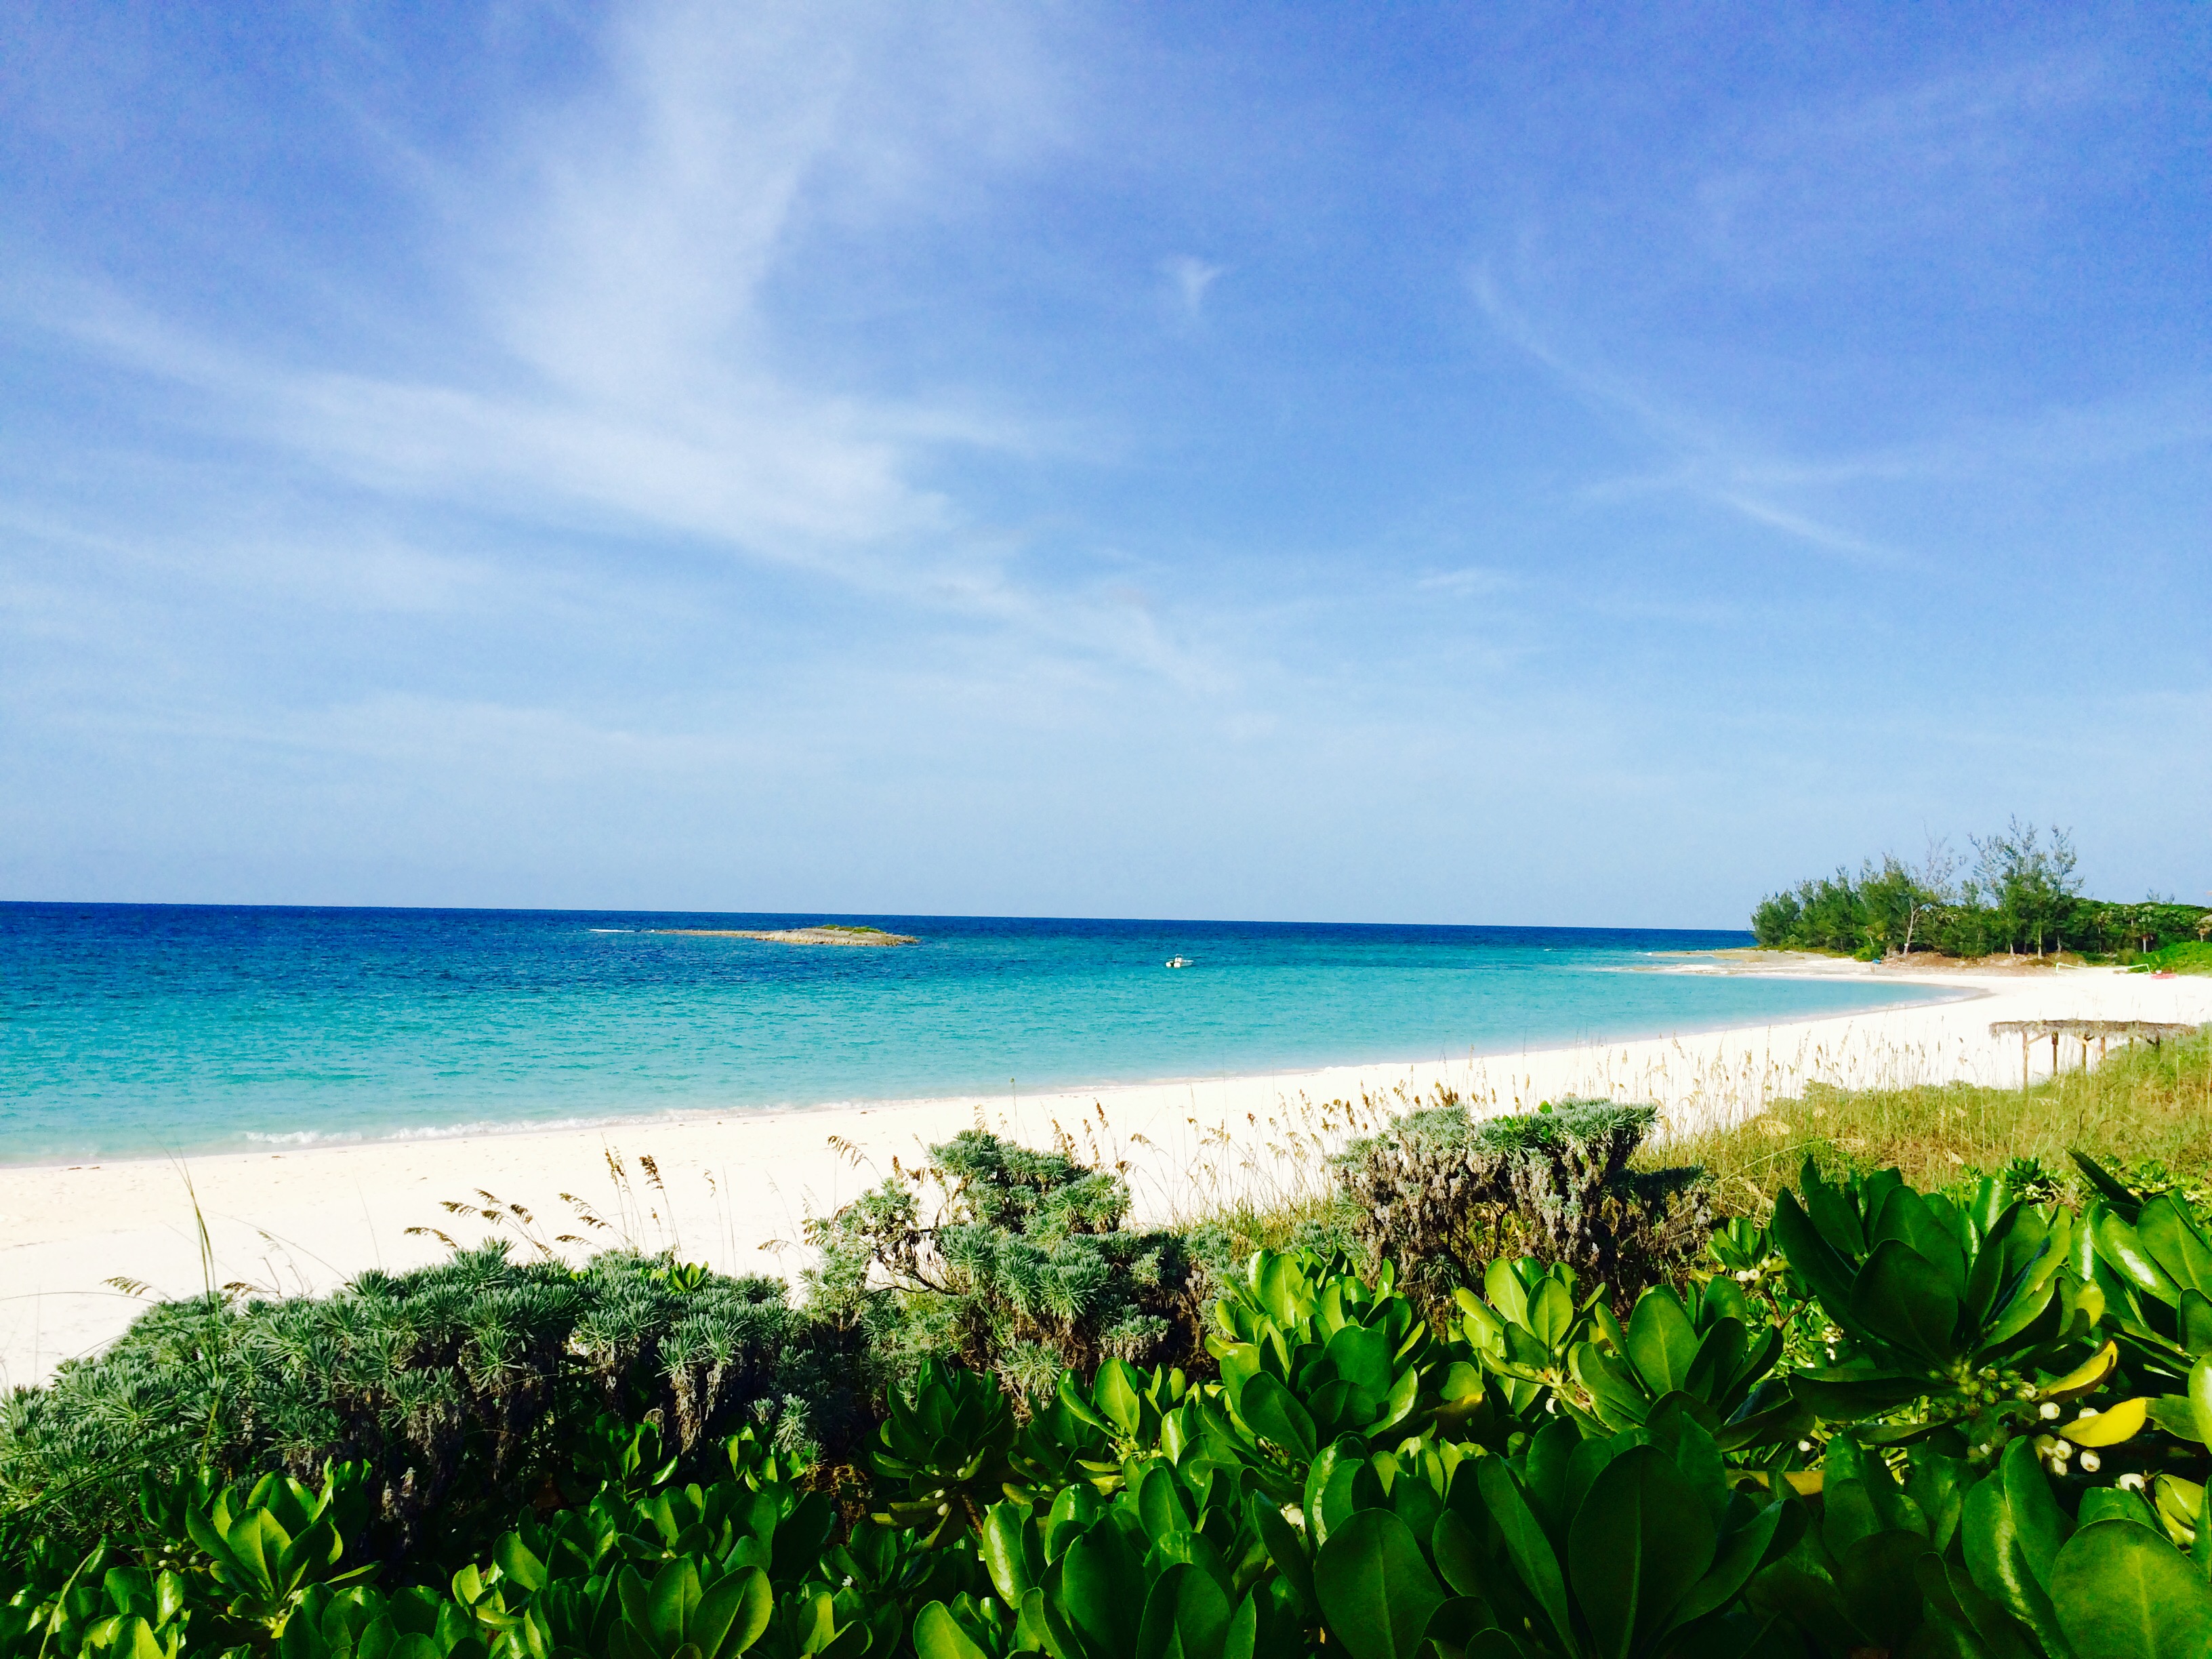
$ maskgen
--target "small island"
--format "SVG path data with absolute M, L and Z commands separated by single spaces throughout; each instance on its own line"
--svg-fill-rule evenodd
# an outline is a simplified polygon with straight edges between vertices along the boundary
M 771 930 L 654 929 L 657 933 L 691 937 L 743 939 L 793 945 L 853 946 L 895 946 L 921 942 L 915 936 L 901 935 L 864 925 L 826 924 L 798 928 Z

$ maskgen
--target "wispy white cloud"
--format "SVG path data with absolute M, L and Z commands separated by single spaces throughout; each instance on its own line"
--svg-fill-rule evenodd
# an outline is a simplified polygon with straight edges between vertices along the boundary
M 1680 205 L 1699 260 L 1739 283 L 1765 284 L 1832 272 L 1910 240 L 1938 236 L 1954 246 L 2008 234 L 2019 218 L 2040 215 L 2033 175 L 2069 118 L 2086 114 L 2122 89 L 2094 49 L 2006 59 L 1869 87 L 1856 82 L 1797 103 L 1759 109 L 1755 118 L 1728 131 Z M 1972 217 L 1963 220 L 1957 207 L 1966 198 L 1976 204 Z
M 1442 592 L 1462 598 L 1487 597 L 1515 591 L 1525 586 L 1524 580 L 1510 571 L 1479 565 L 1433 573 L 1418 579 L 1414 585 L 1420 591 Z
M 1799 545 L 1863 563 L 1895 564 L 1905 558 L 1898 550 L 1773 498 L 1776 485 L 1797 473 L 1796 463 L 1759 449 L 1688 409 L 1638 385 L 1631 377 L 1576 359 L 1544 337 L 1524 313 L 1508 300 L 1492 271 L 1480 267 L 1471 275 L 1471 290 L 1480 310 L 1499 333 L 1590 404 L 1627 424 L 1663 458 L 1658 467 L 1611 479 L 1592 489 L 1592 495 L 1658 491 L 1680 494 L 1779 533 Z
M 1176 255 L 1163 260 L 1159 268 L 1169 284 L 1171 295 L 1185 317 L 1194 319 L 1200 314 L 1211 287 L 1228 269 L 1189 255 Z
M 787 369 L 765 290 L 787 256 L 793 222 L 811 195 L 886 216 L 973 163 L 943 146 L 989 126 L 995 154 L 1019 150 L 1042 71 L 1017 22 L 988 32 L 963 13 L 927 40 L 892 38 L 857 14 L 837 29 L 817 15 L 672 4 L 629 15 L 617 25 L 606 81 L 554 118 L 520 116 L 504 155 L 460 157 L 424 181 L 428 263 L 468 272 L 466 307 L 442 319 L 454 370 L 437 376 L 337 368 L 228 341 L 97 280 L 50 283 L 36 299 L 45 319 L 118 362 L 204 396 L 220 421 L 332 476 L 401 496 L 475 503 L 522 515 L 678 533 L 749 558 L 805 567 L 876 588 L 936 585 L 939 566 L 965 557 L 958 511 L 926 475 L 946 452 L 1026 452 L 1037 441 L 1014 416 L 950 399 L 824 386 Z M 910 50 L 945 78 L 968 118 L 951 124 L 903 78 Z

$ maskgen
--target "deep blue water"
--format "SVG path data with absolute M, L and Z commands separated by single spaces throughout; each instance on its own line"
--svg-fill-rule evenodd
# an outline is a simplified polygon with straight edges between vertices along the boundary
M 1849 1012 L 1926 994 L 1875 984 L 1626 971 L 1666 960 L 1655 954 L 1749 945 L 1749 934 L 1713 932 L 1058 920 L 0 903 L 0 1161 L 23 1162 L 596 1120 L 667 1112 L 1023 1091 L 1384 1060 L 1428 1060 Z M 884 951 L 656 936 L 654 927 L 793 927 L 830 919 L 921 935 L 922 944 Z

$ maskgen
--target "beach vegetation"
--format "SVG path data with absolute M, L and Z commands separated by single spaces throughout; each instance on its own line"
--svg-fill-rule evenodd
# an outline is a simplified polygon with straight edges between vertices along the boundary
M 1368 1260 L 1401 1262 L 1411 1283 L 1431 1309 L 1447 1304 L 1454 1287 L 1478 1282 L 1487 1262 L 1530 1253 L 1570 1270 L 1584 1283 L 1604 1285 L 1622 1312 L 1648 1285 L 1680 1278 L 1684 1264 L 1700 1251 L 1711 1225 L 1701 1172 L 1692 1167 L 1631 1168 L 1631 1159 L 1650 1135 L 1658 1116 L 1656 1107 L 1572 1098 L 1542 1103 L 1535 1112 L 1475 1118 L 1455 1093 L 1441 1090 L 1431 1103 L 1352 1142 L 1334 1159 L 1352 1235 Z
M 2212 974 L 2212 945 L 2201 939 L 2194 941 L 2176 941 L 2139 955 L 2130 966 L 2133 971 L 2190 974 Z M 2212 912 L 2200 921 L 2200 931 L 2212 933 L 2212 928 L 2203 927 L 2203 922 L 2212 922 Z
M 858 1337 L 794 1309 L 781 1280 L 728 1276 L 623 1250 L 604 1252 L 577 1270 L 555 1261 L 518 1261 L 505 1239 L 409 1273 L 365 1273 L 331 1297 L 247 1297 L 219 1293 L 154 1305 L 101 1355 L 64 1363 L 46 1387 L 15 1390 L 0 1406 L 0 1528 L 50 1529 L 71 1537 L 114 1523 L 138 1501 L 142 1478 L 204 1468 L 228 1479 L 257 1470 L 309 1480 L 334 1462 L 351 1466 L 366 1510 L 356 1547 L 404 1556 L 428 1526 L 453 1526 L 484 1510 L 500 1513 L 531 1493 L 592 1484 L 607 1464 L 637 1459 L 636 1425 L 678 1456 L 745 1425 L 790 1443 L 820 1442 L 836 1449 L 866 1429 L 863 1396 L 853 1377 Z
M 823 1221 L 809 1297 L 629 1249 L 571 1267 L 495 1246 L 314 1301 L 210 1297 L 152 1310 L 113 1352 L 9 1399 L 0 1432 L 0 1659 L 1850 1659 L 1863 1655 L 2103 1659 L 2212 1652 L 2212 1249 L 2195 1127 L 2212 1119 L 2212 1032 L 2008 1091 L 1811 1091 L 1724 1135 L 1657 1141 L 1650 1108 L 1577 1100 L 1484 1127 L 1439 1098 L 1338 1159 L 1337 1242 L 1261 1249 L 1225 1267 L 1130 1225 L 1123 1171 L 974 1133 Z M 1643 1261 L 1592 1218 L 1693 1152 L 1663 1191 L 1698 1236 Z M 1450 1182 L 1478 1215 L 1452 1232 Z M 1625 1296 L 1595 1266 L 1649 1276 Z M 1158 1249 L 1157 1283 L 1137 1283 L 1136 1261 Z
M 1188 1240 L 1174 1230 L 1127 1225 L 1132 1195 L 1121 1171 L 1079 1163 L 1071 1145 L 1038 1152 L 978 1128 L 930 1148 L 926 1163 L 900 1166 L 863 1197 L 806 1224 L 805 1237 L 817 1259 L 803 1280 L 815 1315 L 864 1334 L 888 1383 L 933 1355 L 998 1375 L 1018 1396 L 1047 1392 L 1070 1366 L 1088 1373 L 1109 1357 L 1143 1365 L 1185 1364 L 1196 1353 L 1203 1320 L 1200 1279 Z
M 2077 853 L 2067 831 L 2025 824 L 2015 819 L 2002 830 L 1972 840 L 1973 859 L 1965 865 L 1938 841 L 1914 864 L 1890 854 L 1765 896 L 1752 912 L 1753 933 L 1762 947 L 1833 952 L 1872 961 L 1922 951 L 1975 960 L 1999 953 L 2045 959 L 2065 951 L 2131 960 L 2176 945 L 2212 938 L 2212 909 L 2153 897 L 2134 903 L 2095 900 L 2082 896 Z
M 1738 1229 L 1618 1316 L 1605 1290 L 1534 1257 L 1499 1258 L 1432 1319 L 1400 1290 L 1396 1268 L 1308 1250 L 1255 1253 L 1208 1310 L 1206 1379 L 1108 1358 L 1024 1418 L 996 1376 L 927 1357 L 899 1389 L 863 1460 L 866 1503 L 841 1509 L 816 1462 L 773 1455 L 756 1433 L 732 1436 L 709 1463 L 605 1466 L 589 1487 L 511 1504 L 502 1524 L 424 1528 L 398 1558 L 375 1549 L 374 1480 L 361 1462 L 331 1459 L 314 1478 L 186 1469 L 144 1481 L 137 1504 L 85 1534 L 17 1534 L 0 1567 L 0 1656 L 173 1659 L 190 1652 L 290 1659 L 796 1659 L 1237 1658 L 1346 1652 L 1355 1659 L 1717 1659 L 1741 1655 L 1966 1654 L 2075 1659 L 2202 1654 L 2212 1642 L 2212 1533 L 2203 1498 L 2212 1416 L 2212 1237 L 2186 1205 L 2100 1175 L 2080 1207 L 1988 1176 L 1957 1200 L 1883 1170 L 1832 1179 L 1808 1160 L 1758 1241 Z M 1788 1340 L 1778 1309 L 1818 1337 Z
M 1716 1213 L 1764 1220 L 1808 1158 L 1830 1176 L 1895 1166 L 1917 1188 L 1954 1190 L 1988 1175 L 2006 1173 L 2014 1184 L 2079 1205 L 2093 1196 L 2071 1155 L 2084 1150 L 2148 1190 L 2179 1190 L 2199 1203 L 2212 1202 L 2212 1039 L 2202 1033 L 2191 1039 L 2122 1046 L 2098 1063 L 2070 1063 L 2022 1088 L 1959 1083 L 1850 1091 L 1814 1083 L 1730 1124 L 1672 1134 L 1638 1156 L 1655 1167 L 1687 1162 L 1703 1169 Z

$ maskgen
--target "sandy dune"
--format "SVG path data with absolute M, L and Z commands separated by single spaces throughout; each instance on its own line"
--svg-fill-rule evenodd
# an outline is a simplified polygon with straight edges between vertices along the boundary
M 173 1295 L 198 1291 L 204 1280 L 188 1178 L 207 1224 L 217 1279 L 283 1289 L 325 1288 L 369 1267 L 398 1267 L 435 1259 L 445 1246 L 405 1228 L 432 1225 L 471 1243 L 488 1231 L 481 1218 L 451 1216 L 441 1200 L 477 1201 L 480 1189 L 529 1210 L 544 1237 L 567 1232 L 611 1243 L 617 1233 L 732 1271 L 795 1273 L 801 1220 L 839 1205 L 925 1144 L 978 1122 L 1045 1145 L 1059 1126 L 1086 1149 L 1127 1159 L 1139 1210 L 1153 1217 L 1187 1213 L 1230 1186 L 1295 1182 L 1313 1161 L 1282 1155 L 1291 1136 L 1335 1138 L 1344 1120 L 1324 1103 L 1368 1096 L 1416 1097 L 1441 1082 L 1497 1110 L 1571 1092 L 1659 1100 L 1674 1124 L 1734 1119 L 1816 1080 L 1845 1085 L 1949 1080 L 2019 1081 L 2019 1042 L 1989 1036 L 1991 1021 L 2052 1017 L 2212 1021 L 2212 978 L 2169 979 L 2084 968 L 2034 974 L 1930 974 L 1955 1000 L 1919 1007 L 1601 1046 L 1286 1074 L 1196 1079 L 997 1101 L 953 1099 L 637 1121 L 612 1128 L 379 1142 L 285 1152 L 0 1170 L 0 1380 L 23 1384 L 113 1338 L 144 1303 L 104 1281 L 120 1278 Z M 602 1232 L 580 1223 L 562 1192 L 579 1195 L 610 1227 Z M 1804 972 L 1865 973 L 1858 965 L 1807 962 Z M 631 1172 L 627 1193 L 610 1176 L 611 1152 Z M 660 1174 L 657 1188 L 635 1167 L 649 1153 Z M 2038 1076 L 2051 1063 L 2047 1043 L 2033 1057 Z

